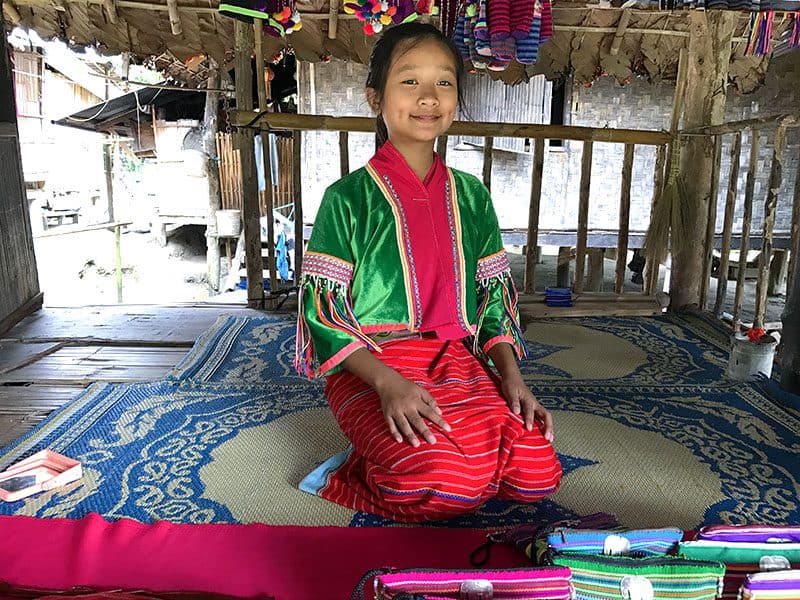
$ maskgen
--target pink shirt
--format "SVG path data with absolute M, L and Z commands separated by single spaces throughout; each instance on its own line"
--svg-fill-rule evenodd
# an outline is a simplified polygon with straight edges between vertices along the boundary
M 436 153 L 431 169 L 422 182 L 393 144 L 387 141 L 370 160 L 370 164 L 382 175 L 388 176 L 399 199 L 408 228 L 415 273 L 421 301 L 422 315 L 420 329 L 424 332 L 434 332 L 437 338 L 445 340 L 458 339 L 471 335 L 458 322 L 454 272 L 455 268 L 453 236 L 450 230 L 447 209 L 448 170 Z

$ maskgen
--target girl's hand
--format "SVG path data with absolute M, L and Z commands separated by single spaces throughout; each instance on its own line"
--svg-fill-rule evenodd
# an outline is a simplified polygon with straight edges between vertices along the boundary
M 511 375 L 502 378 L 501 383 L 502 391 L 510 409 L 515 414 L 522 414 L 526 429 L 530 431 L 534 423 L 537 423 L 546 439 L 552 443 L 553 437 L 553 419 L 551 413 L 541 405 L 537 399 L 524 382 L 521 376 Z
M 396 373 L 376 389 L 380 397 L 382 411 L 391 436 L 398 442 L 402 442 L 404 437 L 413 447 L 417 447 L 421 444 L 416 434 L 418 434 L 431 445 L 437 441 L 426 424 L 425 419 L 437 425 L 446 431 L 450 431 L 452 427 L 442 418 L 442 413 L 435 400 L 426 390 Z

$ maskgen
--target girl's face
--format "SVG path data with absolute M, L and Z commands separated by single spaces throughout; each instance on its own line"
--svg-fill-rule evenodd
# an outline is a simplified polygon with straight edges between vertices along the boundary
M 367 97 L 372 108 L 383 117 L 391 141 L 397 148 L 417 146 L 424 143 L 431 144 L 449 128 L 455 117 L 458 100 L 456 71 L 453 55 L 436 40 L 427 40 L 395 55 L 389 70 L 383 95 L 379 98 L 375 89 L 367 88 Z

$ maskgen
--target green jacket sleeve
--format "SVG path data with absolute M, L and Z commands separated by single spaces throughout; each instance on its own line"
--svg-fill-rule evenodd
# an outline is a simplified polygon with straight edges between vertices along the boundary
M 303 270 L 298 293 L 298 320 L 294 366 L 300 374 L 309 377 L 326 376 L 341 370 L 341 362 L 358 348 L 365 347 L 380 351 L 373 341 L 364 334 L 353 311 L 351 292 L 351 283 L 354 267 L 354 259 L 349 243 L 352 238 L 353 225 L 347 204 L 341 196 L 329 188 L 323 197 L 303 260 Z
M 527 357 L 527 351 L 520 325 L 516 288 L 512 279 L 509 261 L 503 245 L 497 217 L 488 191 L 483 188 L 485 193 L 483 215 L 476 224 L 482 234 L 478 238 L 476 279 L 477 309 L 477 330 L 474 340 L 473 350 L 475 354 L 488 355 L 488 351 L 497 343 L 506 342 L 512 345 L 518 358 Z

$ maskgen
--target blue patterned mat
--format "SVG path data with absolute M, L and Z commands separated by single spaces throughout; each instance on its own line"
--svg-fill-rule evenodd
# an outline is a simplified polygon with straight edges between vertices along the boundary
M 524 375 L 542 401 L 555 412 L 557 449 L 566 470 L 560 492 L 533 507 L 490 501 L 478 513 L 436 525 L 490 527 L 604 511 L 614 513 L 623 525 L 692 527 L 715 522 L 791 523 L 800 521 L 800 414 L 774 402 L 756 386 L 726 379 L 727 339 L 705 320 L 665 317 L 561 319 L 538 321 L 527 328 L 531 357 L 523 366 Z M 264 522 L 274 524 L 372 526 L 393 524 L 382 518 L 351 511 L 299 491 L 296 485 L 314 466 L 346 445 L 326 406 L 320 383 L 296 378 L 291 369 L 294 322 L 288 318 L 223 318 L 209 330 L 166 381 L 128 385 L 95 385 L 24 438 L 0 452 L 0 468 L 45 447 L 79 459 L 84 465 L 84 478 L 79 482 L 17 502 L 0 505 L 0 514 L 23 514 L 44 517 L 79 517 L 95 511 L 109 518 L 129 517 L 146 522 L 164 519 L 176 522 Z

